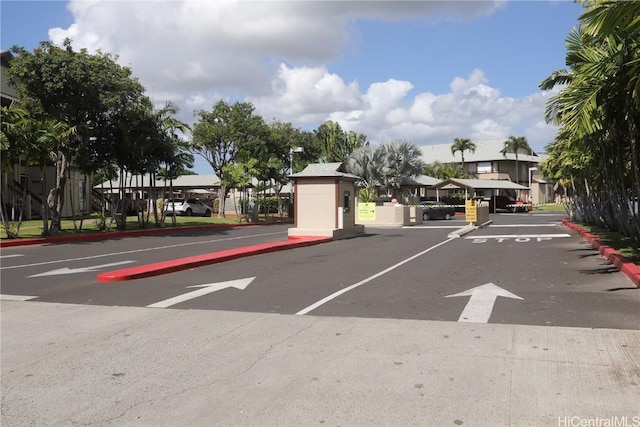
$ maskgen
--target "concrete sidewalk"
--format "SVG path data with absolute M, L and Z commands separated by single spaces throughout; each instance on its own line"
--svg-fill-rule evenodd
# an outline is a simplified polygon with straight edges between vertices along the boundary
M 69 305 L 36 302 L 1 301 L 2 424 L 8 426 L 36 425 L 163 426 L 224 426 L 254 425 L 287 426 L 317 425 L 440 426 L 550 426 L 593 425 L 594 420 L 624 420 L 629 427 L 640 424 L 640 331 L 593 329 L 381 319 L 339 318 L 211 311 Z

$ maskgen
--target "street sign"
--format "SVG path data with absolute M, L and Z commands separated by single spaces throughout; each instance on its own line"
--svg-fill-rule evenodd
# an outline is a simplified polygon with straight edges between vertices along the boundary
M 465 220 L 468 222 L 476 222 L 478 221 L 477 216 L 477 208 L 476 201 L 474 200 L 466 200 L 465 203 Z

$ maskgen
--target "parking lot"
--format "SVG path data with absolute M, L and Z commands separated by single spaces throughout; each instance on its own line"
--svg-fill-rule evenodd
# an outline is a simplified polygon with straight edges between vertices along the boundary
M 146 279 L 108 284 L 97 282 L 96 275 L 107 270 L 218 251 L 240 246 L 286 239 L 286 225 L 260 227 L 87 243 L 3 249 L 3 294 L 25 295 L 39 301 L 102 305 L 150 306 L 172 298 L 174 302 L 164 307 L 333 316 L 458 321 L 475 288 L 479 294 L 490 287 L 496 295 L 487 322 L 521 324 L 638 329 L 638 293 L 633 285 L 584 241 L 560 223 L 561 215 L 493 214 L 493 224 L 459 238 L 448 238 L 450 231 L 465 225 L 461 216 L 449 221 L 429 221 L 420 226 L 397 228 L 369 228 L 365 236 L 335 241 L 314 246 L 244 258 Z M 207 286 L 209 291 L 200 291 L 199 295 L 182 299 L 177 297 Z
M 415 227 L 367 229 L 365 236 L 250 257 L 144 279 L 104 283 L 96 281 L 98 272 L 254 243 L 285 239 L 287 226 L 254 227 L 181 236 L 160 236 L 87 243 L 8 248 L 2 250 L 2 419 L 8 425 L 362 425 L 559 425 L 560 420 L 624 419 L 633 425 L 640 410 L 637 397 L 640 389 L 640 300 L 638 290 L 583 240 L 560 223 L 560 215 L 492 214 L 493 224 L 458 238 L 447 237 L 463 220 L 433 221 Z

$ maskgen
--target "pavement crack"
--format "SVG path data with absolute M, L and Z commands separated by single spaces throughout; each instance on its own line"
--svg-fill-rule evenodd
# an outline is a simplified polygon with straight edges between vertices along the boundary
M 299 329 L 295 333 L 291 334 L 276 342 L 271 344 L 268 349 L 264 351 L 256 358 L 254 362 L 249 365 L 248 367 L 235 376 L 238 377 L 244 375 L 252 369 L 259 363 L 265 359 L 275 348 L 298 336 L 302 333 L 312 328 L 314 324 L 311 324 Z

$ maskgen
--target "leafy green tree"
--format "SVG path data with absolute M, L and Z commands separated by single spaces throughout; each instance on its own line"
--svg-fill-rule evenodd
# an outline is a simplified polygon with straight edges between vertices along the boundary
M 254 168 L 256 172 L 256 178 L 260 181 L 260 185 L 256 187 L 256 191 L 273 189 L 276 194 L 278 213 L 283 217 L 284 207 L 280 196 L 282 188 L 289 182 L 288 175 L 302 169 L 311 161 L 315 161 L 319 158 L 321 151 L 319 144 L 313 133 L 294 128 L 292 123 L 275 120 L 268 124 L 268 135 L 263 144 L 253 146 L 250 155 L 258 160 Z M 303 148 L 302 152 L 291 153 L 296 148 Z M 263 203 L 267 203 L 266 193 Z M 294 170 L 289 170 L 292 165 Z
M 464 152 L 467 151 L 474 153 L 476 149 L 476 144 L 467 138 L 455 138 L 453 143 L 451 147 L 451 152 L 454 157 L 456 153 L 459 152 L 461 153 L 461 168 L 464 173 L 464 165 L 465 161 Z
M 240 206 L 235 202 L 237 198 L 234 196 L 234 207 L 238 221 L 241 222 L 242 216 L 244 214 L 247 221 L 250 221 L 249 212 L 249 202 L 247 190 L 251 185 L 252 181 L 252 177 L 256 174 L 255 167 L 257 159 L 252 158 L 245 161 L 241 161 L 225 166 L 225 178 L 222 183 L 228 188 L 233 189 L 234 194 L 238 189 L 241 193 L 240 200 Z
M 83 49 L 76 53 L 72 48 L 70 39 L 66 39 L 61 48 L 49 42 L 43 42 L 31 53 L 17 46 L 11 49 L 16 55 L 11 62 L 7 74 L 9 83 L 16 88 L 23 106 L 32 116 L 41 120 L 58 120 L 75 129 L 74 139 L 57 141 L 56 183 L 51 193 L 53 210 L 51 228 L 55 230 L 60 230 L 60 218 L 64 204 L 65 188 L 70 165 L 77 162 L 79 153 L 89 154 L 96 151 L 91 145 L 93 140 L 100 141 L 99 134 L 101 130 L 117 113 L 127 109 L 131 103 L 138 103 L 143 96 L 144 88 L 132 75 L 130 69 L 117 64 L 115 57 L 99 52 L 92 55 Z M 89 161 L 78 161 L 83 164 L 89 164 Z
M 532 150 L 526 138 L 527 137 L 522 137 L 510 136 L 504 143 L 501 153 L 506 156 L 507 153 L 513 153 L 515 156 L 515 182 L 520 182 L 519 167 L 519 154 L 521 151 L 525 151 L 531 154 Z
M 337 122 L 330 121 L 326 121 L 318 127 L 315 132 L 316 136 L 320 142 L 322 149 L 322 156 L 326 162 L 337 162 L 346 163 L 349 157 L 356 149 L 364 146 L 367 138 L 366 135 L 358 133 L 352 131 L 348 132 L 344 131 Z
M 224 217 L 224 202 L 229 189 L 225 184 L 225 167 L 235 162 L 241 150 L 251 152 L 252 146 L 261 144 L 267 137 L 268 129 L 261 116 L 254 115 L 254 106 L 250 103 L 235 102 L 232 106 L 221 100 L 214 105 L 212 111 L 201 110 L 196 113 L 199 119 L 193 129 L 193 139 L 191 147 L 192 152 L 201 156 L 210 164 L 214 173 L 221 179 L 219 217 Z

